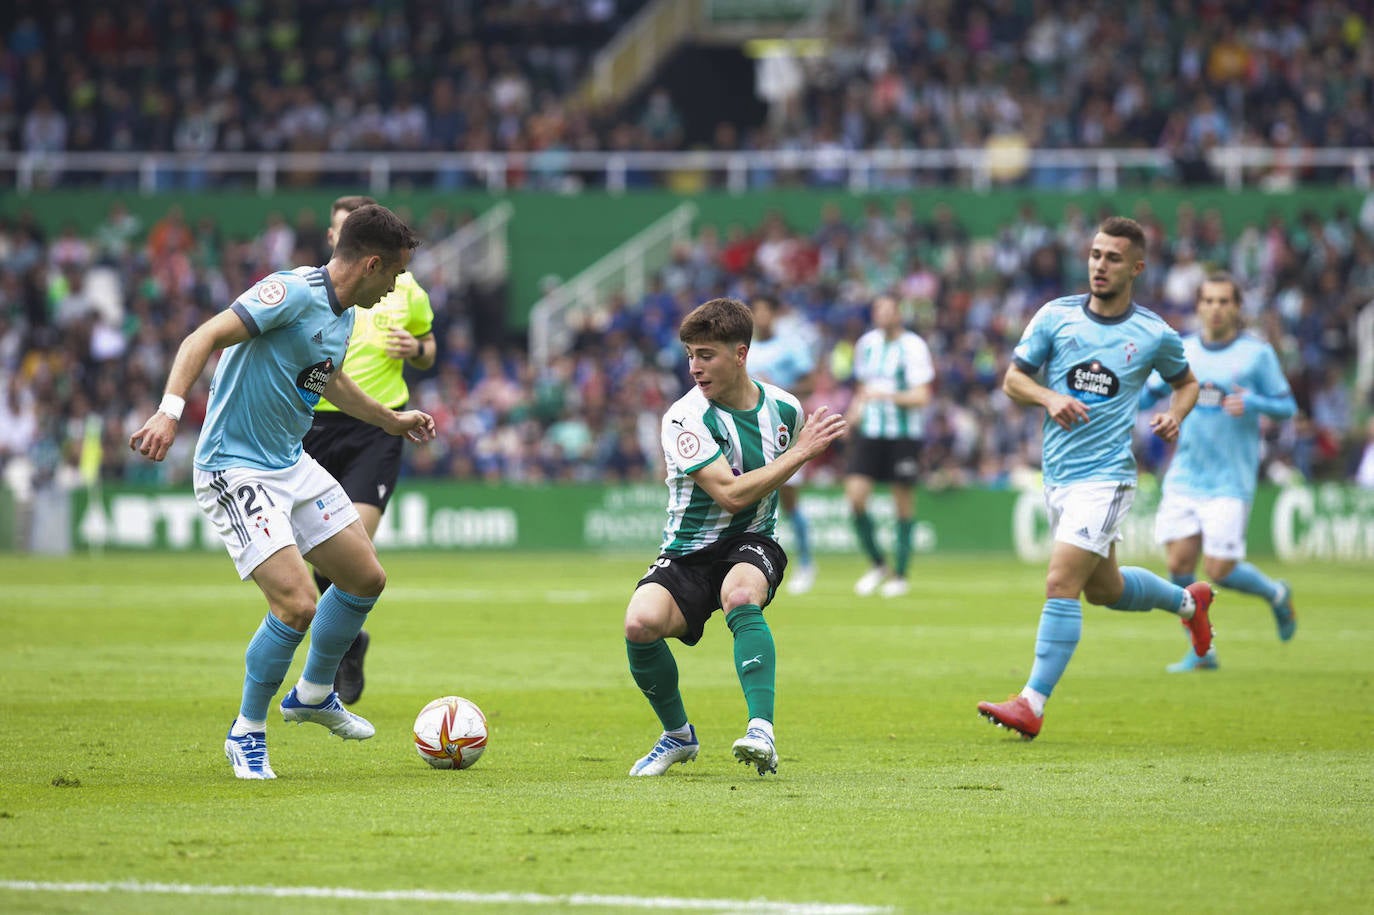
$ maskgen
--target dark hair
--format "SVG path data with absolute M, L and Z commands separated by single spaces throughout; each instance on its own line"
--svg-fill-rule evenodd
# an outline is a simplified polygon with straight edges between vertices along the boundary
M 331 218 L 334 213 L 340 210 L 350 213 L 366 205 L 375 205 L 379 202 L 370 196 L 362 195 L 347 195 L 336 198 L 330 209 Z
M 699 305 L 684 318 L 679 328 L 679 338 L 682 343 L 697 344 L 711 342 L 734 344 L 741 343 L 747 345 L 751 344 L 754 324 L 751 311 L 742 301 L 730 298 L 716 298 Z
M 1206 276 L 1204 283 L 1224 283 L 1230 285 L 1232 297 L 1238 306 L 1243 304 L 1243 295 L 1240 285 L 1230 273 L 1225 271 L 1214 271 Z M 1203 284 L 1199 284 L 1197 295 L 1197 301 L 1201 302 Z
M 1135 220 L 1128 217 L 1114 216 L 1106 219 L 1099 225 L 1097 232 L 1111 236 L 1126 238 L 1137 248 L 1143 258 L 1147 252 L 1147 244 L 1146 237 L 1143 227 Z
M 351 212 L 341 227 L 335 249 L 336 256 L 346 260 L 354 260 L 376 254 L 388 261 L 398 257 L 401 251 L 413 249 L 419 245 L 419 239 L 405 223 L 386 207 L 375 204 L 366 204 Z

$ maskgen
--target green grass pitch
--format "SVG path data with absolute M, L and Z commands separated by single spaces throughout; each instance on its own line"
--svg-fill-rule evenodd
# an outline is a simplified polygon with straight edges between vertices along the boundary
M 255 587 L 238 583 L 223 554 L 0 560 L 0 912 L 415 912 L 417 905 L 441 910 L 627 912 L 651 907 L 695 911 L 819 911 L 1156 913 L 1367 912 L 1374 897 L 1374 587 L 1374 571 L 1355 565 L 1266 566 L 1293 581 L 1301 629 L 1291 644 L 1278 643 L 1268 610 L 1254 598 L 1222 591 L 1214 610 L 1222 670 L 1168 676 L 1187 643 L 1173 617 L 1085 608 L 1084 638 L 1035 742 L 1024 742 L 976 718 L 976 701 L 1002 698 L 1022 686 L 1031 660 L 1044 570 L 1004 559 L 923 559 L 906 600 L 852 597 L 857 560 L 828 559 L 813 594 L 779 597 L 767 613 L 779 648 L 779 775 L 761 778 L 729 756 L 746 720 L 722 619 L 694 650 L 675 645 L 686 704 L 702 740 L 701 758 L 658 779 L 628 779 L 626 769 L 655 739 L 659 726 L 626 672 L 621 621 L 626 598 L 651 555 L 640 556 L 450 554 L 384 555 L 391 583 L 372 620 L 367 692 L 355 709 L 378 726 L 374 740 L 344 743 L 317 727 L 268 723 L 274 783 L 236 782 L 222 754 L 222 737 L 237 708 L 243 651 L 265 608 Z M 491 745 L 476 767 L 459 773 L 429 770 L 410 747 L 409 724 L 425 701 L 452 692 L 473 698 L 490 717 Z M 212 888 L 323 888 L 323 896 L 265 897 Z

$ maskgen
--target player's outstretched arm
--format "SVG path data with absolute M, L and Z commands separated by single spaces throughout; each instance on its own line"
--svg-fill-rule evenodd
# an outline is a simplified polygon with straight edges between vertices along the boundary
M 250 339 L 249 329 L 234 311 L 225 310 L 206 321 L 182 341 L 169 373 L 162 405 L 130 439 L 130 448 L 158 463 L 163 460 L 175 438 L 186 394 L 205 368 L 211 353 Z
M 848 425 L 843 415 L 829 413 L 828 406 L 822 406 L 808 419 L 790 448 L 769 464 L 737 476 L 723 456 L 690 476 L 723 508 L 733 514 L 758 501 L 782 486 L 803 464 L 821 454 L 836 440 L 846 434 Z
M 1150 425 L 1153 433 L 1168 443 L 1177 439 L 1182 422 L 1195 406 L 1200 392 L 1200 385 L 1189 368 L 1180 376 L 1169 382 L 1173 390 L 1168 408 L 1152 417 Z
M 1054 391 L 1041 385 L 1031 376 L 1013 363 L 1008 369 L 1003 384 L 1003 391 L 1014 401 L 1025 406 L 1042 406 L 1054 422 L 1066 430 L 1081 422 L 1089 422 L 1089 408 L 1077 399 Z
M 393 435 L 404 435 L 414 442 L 426 442 L 434 438 L 436 430 L 434 420 L 430 415 L 418 410 L 395 411 L 385 406 L 367 394 L 344 372 L 336 371 L 325 386 L 324 395 L 329 401 L 351 416 L 379 427 Z

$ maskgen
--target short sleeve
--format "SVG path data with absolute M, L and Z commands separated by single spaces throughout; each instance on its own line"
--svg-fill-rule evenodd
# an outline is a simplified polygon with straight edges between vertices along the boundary
M 230 308 L 243 320 L 249 331 L 255 337 L 270 330 L 292 324 L 312 302 L 310 286 L 304 278 L 290 272 L 281 272 L 265 277 L 239 296 Z
M 429 334 L 433 328 L 434 315 L 429 294 L 417 281 L 412 281 L 407 291 L 407 316 L 405 328 L 411 335 L 418 338 Z
M 919 335 L 911 334 L 905 338 L 904 353 L 908 378 L 912 385 L 921 385 L 928 384 L 934 380 L 935 374 L 933 362 L 928 345 Z
M 1181 338 L 1177 332 L 1171 328 L 1167 328 L 1162 336 L 1154 361 L 1154 367 L 1165 381 L 1171 383 L 1185 374 L 1189 368 Z
M 1042 306 L 1025 329 L 1020 340 L 1013 351 L 1013 356 L 1018 368 L 1033 375 L 1040 370 L 1051 355 L 1053 330 L 1050 310 L 1048 306 Z
M 721 453 L 721 449 L 700 418 L 680 409 L 674 409 L 665 415 L 662 424 L 662 444 L 668 469 L 686 475 L 697 471 L 711 463 Z

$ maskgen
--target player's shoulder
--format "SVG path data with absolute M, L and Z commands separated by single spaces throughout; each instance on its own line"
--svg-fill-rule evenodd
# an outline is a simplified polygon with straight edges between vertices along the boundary
M 281 270 L 270 273 L 258 280 L 249 291 L 258 302 L 266 306 L 275 306 L 293 298 L 313 296 L 315 290 L 324 288 L 327 282 L 319 268 L 311 267 L 299 267 L 292 270 Z
M 710 402 L 695 384 L 689 391 L 677 400 L 665 411 L 662 422 L 665 426 L 672 423 L 675 419 L 680 420 L 687 418 L 701 418 L 710 408 Z
M 1173 330 L 1172 326 L 1160 315 L 1147 307 L 1133 302 L 1133 317 L 1148 326 L 1153 326 L 1158 330 Z
M 1033 318 L 1033 322 L 1038 324 L 1047 321 L 1060 323 L 1086 316 L 1086 307 L 1089 297 L 1085 294 L 1075 294 L 1060 297 L 1047 301 L 1038 309 Z
M 765 397 L 775 402 L 788 405 L 800 411 L 801 407 L 800 400 L 792 393 L 776 385 L 757 379 L 753 379 L 760 385 Z
M 407 299 L 420 296 L 427 297 L 428 293 L 420 283 L 413 273 L 408 270 L 397 276 L 395 283 L 395 290 L 404 294 Z

